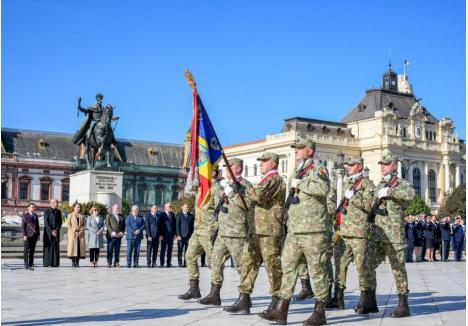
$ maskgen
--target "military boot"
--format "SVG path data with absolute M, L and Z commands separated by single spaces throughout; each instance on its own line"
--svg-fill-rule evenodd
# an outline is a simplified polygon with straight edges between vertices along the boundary
M 287 324 L 287 317 L 289 308 L 290 300 L 283 299 L 279 299 L 279 300 L 274 308 L 275 309 L 269 310 L 271 311 L 266 311 L 260 315 L 261 318 L 272 321 L 276 321 L 278 324 L 283 325 Z
M 406 294 L 399 294 L 399 303 L 397 307 L 390 315 L 390 317 L 394 318 L 398 318 L 410 316 L 410 310 L 408 304 L 408 295 Z
M 314 311 L 312 315 L 306 320 L 303 323 L 304 326 L 309 326 L 324 325 L 326 324 L 325 307 L 325 301 L 316 301 Z
M 356 313 L 360 313 L 362 305 L 363 305 L 364 299 L 366 295 L 365 291 L 361 291 L 360 296 L 359 302 L 354 306 L 354 310 Z
M 376 297 L 375 290 L 366 290 L 365 293 L 365 297 L 363 301 L 362 300 L 361 305 L 356 313 L 363 314 L 371 313 L 375 313 L 379 312 L 378 306 L 376 301 Z
M 217 284 L 211 284 L 211 289 L 209 294 L 205 297 L 199 300 L 200 305 L 201 304 L 208 305 L 214 305 L 219 306 L 221 305 L 221 301 L 220 294 L 221 285 Z
M 335 285 L 334 296 L 330 302 L 327 302 L 326 308 L 335 308 L 340 310 L 344 310 L 345 309 L 344 304 L 344 289 L 341 288 L 337 285 Z
M 258 315 L 262 318 L 266 319 L 268 318 L 264 318 L 264 315 L 271 312 L 276 306 L 279 300 L 278 296 L 273 296 L 272 295 L 271 300 L 269 307 L 261 313 Z
M 185 294 L 181 295 L 178 296 L 178 298 L 183 300 L 196 299 L 201 298 L 201 296 L 199 288 L 199 280 L 190 280 L 189 284 L 189 288 Z
M 238 300 L 232 305 L 224 308 L 223 310 L 231 313 L 244 312 L 242 313 L 250 314 L 250 294 L 245 294 L 241 293 L 239 296 Z
M 328 288 L 328 292 L 326 304 L 326 308 L 333 308 L 333 301 L 334 297 L 332 297 L 332 292 L 333 284 L 330 284 Z
M 308 298 L 312 298 L 314 295 L 313 291 L 311 286 L 310 279 L 301 280 L 302 288 L 300 292 L 296 297 L 295 300 L 298 301 L 302 301 Z

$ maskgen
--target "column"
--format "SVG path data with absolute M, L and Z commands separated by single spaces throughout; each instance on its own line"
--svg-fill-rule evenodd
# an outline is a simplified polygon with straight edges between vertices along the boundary
M 460 165 L 458 164 L 456 164 L 455 182 L 455 187 L 458 187 L 460 184 Z
M 423 167 L 422 183 L 421 187 L 422 191 L 422 197 L 428 205 L 429 204 L 430 204 L 429 196 L 428 183 L 428 173 L 429 171 L 427 162 L 424 162 Z
M 401 180 L 402 176 L 402 166 L 401 161 L 398 161 L 398 171 L 397 169 L 398 173 L 398 178 L 400 178 Z
M 450 190 L 450 167 L 449 162 L 445 162 L 444 165 L 445 171 L 444 175 L 445 179 L 445 192 L 449 192 Z
M 338 207 L 342 199 L 343 193 L 343 170 L 340 166 L 338 169 L 336 169 L 337 182 L 336 187 L 337 192 L 336 201 L 337 199 L 336 203 L 337 207 Z
M 407 178 L 409 179 L 407 179 L 410 184 L 413 185 L 413 174 L 414 162 L 409 162 L 408 167 L 407 174 Z

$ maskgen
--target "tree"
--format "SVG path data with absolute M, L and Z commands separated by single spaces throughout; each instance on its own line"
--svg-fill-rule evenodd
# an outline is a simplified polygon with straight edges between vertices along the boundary
M 410 204 L 408 208 L 405 210 L 405 214 L 408 215 L 417 215 L 421 213 L 425 213 L 428 214 L 430 213 L 430 209 L 425 202 L 421 197 L 417 195 Z
M 453 216 L 461 215 L 464 219 L 466 216 L 466 186 L 467 185 L 463 184 L 454 189 L 454 191 L 450 195 L 446 197 L 443 204 L 439 211 L 439 215 L 443 217 L 448 216 L 455 217 Z
M 189 210 L 193 215 L 194 211 L 195 199 L 194 197 L 191 197 L 187 198 L 182 198 L 172 202 L 173 210 L 176 214 L 182 211 L 181 207 L 185 204 L 188 204 Z
M 91 207 L 95 206 L 99 208 L 99 214 L 104 217 L 108 214 L 108 207 L 105 205 L 98 202 L 92 201 L 88 201 L 90 202 L 79 203 L 81 207 L 80 213 L 84 215 L 90 215 L 90 211 Z M 68 213 L 74 212 L 73 211 L 73 207 L 74 203 L 72 205 L 68 207 Z
M 123 198 L 122 201 L 122 207 L 121 212 L 123 215 L 124 216 L 128 216 L 130 212 L 130 205 L 127 199 L 125 198 Z

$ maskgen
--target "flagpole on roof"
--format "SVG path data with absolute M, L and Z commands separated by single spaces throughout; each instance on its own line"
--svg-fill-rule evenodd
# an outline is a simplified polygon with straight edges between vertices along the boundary
M 233 182 L 240 188 L 240 184 L 239 183 L 236 179 L 229 164 L 223 148 L 221 145 L 221 154 L 226 167 L 230 177 Z M 190 88 L 192 88 L 196 93 L 196 83 L 193 77 L 193 76 L 188 69 L 186 69 L 184 74 L 187 82 Z M 244 198 L 242 194 L 240 193 L 239 192 L 239 197 L 243 206 L 243 208 L 248 212 L 248 208 Z M 192 138 L 192 142 L 197 140 Z M 194 98 L 194 102 L 198 99 Z

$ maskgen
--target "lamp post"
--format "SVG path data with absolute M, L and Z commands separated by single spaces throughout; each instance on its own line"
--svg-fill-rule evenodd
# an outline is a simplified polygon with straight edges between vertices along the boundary
M 345 156 L 340 149 L 338 154 L 337 155 L 339 162 L 337 165 L 336 172 L 337 179 L 336 188 L 337 194 L 336 199 L 336 203 L 337 207 L 338 207 L 342 199 L 343 187 L 344 167 L 344 156 Z

